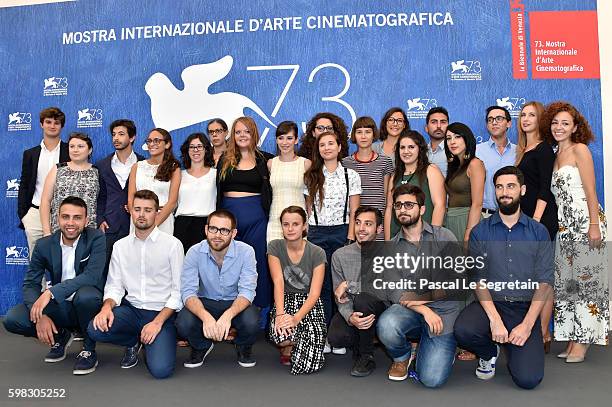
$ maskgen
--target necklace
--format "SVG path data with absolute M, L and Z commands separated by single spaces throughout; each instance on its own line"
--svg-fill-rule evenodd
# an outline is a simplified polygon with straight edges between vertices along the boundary
M 358 154 L 356 151 L 353 155 L 353 157 L 357 162 L 362 163 L 369 163 L 373 161 L 374 161 L 376 153 L 373 150 L 369 159 L 370 160 L 367 160 L 363 161 L 358 158 Z

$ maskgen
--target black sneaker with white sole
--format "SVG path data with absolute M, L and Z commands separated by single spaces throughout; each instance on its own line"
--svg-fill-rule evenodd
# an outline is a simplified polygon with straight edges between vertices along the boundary
M 126 369 L 132 368 L 137 365 L 139 360 L 138 355 L 142 347 L 142 343 L 138 342 L 137 344 L 131 347 L 126 348 L 126 349 L 120 363 L 121 368 Z
M 189 368 L 194 368 L 202 366 L 206 357 L 210 354 L 214 347 L 214 344 L 211 342 L 209 347 L 202 350 L 199 350 L 192 348 L 190 356 L 188 360 L 183 363 L 184 367 Z
M 238 364 L 242 367 L 247 368 L 254 367 L 256 364 L 256 360 L 252 354 L 252 345 L 236 345 L 237 356 L 238 360 Z
M 95 371 L 98 364 L 97 356 L 95 351 L 89 351 L 83 350 L 78 354 L 73 370 L 73 375 L 85 375 L 91 373 Z
M 67 349 L 72 342 L 72 334 L 68 331 L 63 329 L 55 336 L 55 343 L 50 349 L 48 353 L 45 357 L 44 361 L 48 363 L 54 363 L 59 362 L 65 359 Z

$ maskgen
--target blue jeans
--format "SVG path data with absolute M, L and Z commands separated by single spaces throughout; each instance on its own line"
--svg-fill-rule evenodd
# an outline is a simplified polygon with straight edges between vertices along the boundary
M 55 300 L 51 300 L 42 313 L 50 318 L 58 329 L 64 328 L 69 329 L 78 328 L 85 335 L 83 349 L 89 351 L 95 350 L 95 342 L 87 333 L 87 327 L 89 323 L 100 310 L 102 303 L 102 293 L 97 288 L 90 286 L 84 286 L 77 290 L 72 301 L 64 301 L 58 304 Z M 19 304 L 9 310 L 3 322 L 7 331 L 28 337 L 37 337 L 36 326 L 30 320 L 30 309 L 24 304 Z
M 105 342 L 128 347 L 135 346 L 139 341 L 141 331 L 144 326 L 150 322 L 158 315 L 159 311 L 139 309 L 124 300 L 121 305 L 113 308 L 114 320 L 110 331 L 104 332 L 94 329 L 92 320 L 87 329 L 88 335 L 97 342 Z M 176 358 L 176 330 L 174 325 L 175 315 L 165 321 L 159 333 L 152 344 L 144 345 L 147 367 L 152 376 L 158 379 L 170 377 L 174 373 Z
M 203 350 L 209 347 L 212 341 L 204 336 L 203 331 L 203 322 L 185 307 L 180 311 L 176 320 L 176 326 L 180 336 L 187 339 L 191 347 L 196 350 Z M 231 324 L 237 331 L 237 335 L 234 343 L 239 346 L 252 346 L 256 341 L 259 328 L 259 311 L 256 306 L 251 305 L 233 318 Z M 213 318 L 217 319 L 232 305 L 233 301 L 229 300 L 224 301 L 222 300 L 217 301 L 205 298 L 199 298 L 207 312 L 211 314 Z
M 333 226 L 317 226 L 309 225 L 307 240 L 323 249 L 326 254 L 326 260 L 324 281 L 321 291 L 320 297 L 323 303 L 326 325 L 329 327 L 332 317 L 337 309 L 333 296 L 331 272 L 331 259 L 334 252 L 346 243 L 348 231 L 348 224 Z
M 389 354 L 395 362 L 406 361 L 411 355 L 411 343 L 409 339 L 416 339 L 420 338 L 416 364 L 416 371 L 420 381 L 424 386 L 432 388 L 440 387 L 448 380 L 453 366 L 456 347 L 456 343 L 453 333 L 430 337 L 427 323 L 422 315 L 412 310 L 398 304 L 394 304 L 379 316 L 377 327 L 377 332 L 379 339 L 385 346 Z

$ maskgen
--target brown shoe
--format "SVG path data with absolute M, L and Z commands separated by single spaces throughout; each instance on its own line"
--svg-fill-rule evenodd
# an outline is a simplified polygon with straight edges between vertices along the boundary
M 408 369 L 411 359 L 406 360 L 401 362 L 393 362 L 391 366 L 388 371 L 388 376 L 389 380 L 397 381 L 401 381 L 405 380 L 408 376 Z

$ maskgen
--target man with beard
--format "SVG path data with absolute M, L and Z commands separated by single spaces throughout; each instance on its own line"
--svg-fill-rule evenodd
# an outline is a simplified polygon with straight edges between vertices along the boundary
M 495 211 L 497 207 L 496 202 L 496 196 L 492 180 L 492 176 L 499 169 L 505 166 L 509 166 L 514 165 L 516 157 L 516 145 L 510 142 L 507 133 L 512 125 L 512 121 L 510 113 L 505 107 L 495 106 L 491 106 L 486 109 L 486 122 L 487 130 L 490 136 L 489 140 L 477 144 L 476 149 L 476 156 L 483 161 L 486 171 L 486 176 L 482 210 L 482 214 L 485 218 L 492 215 Z
M 446 130 L 449 123 L 449 118 L 448 111 L 443 107 L 434 107 L 429 110 L 426 117 L 425 131 L 429 135 L 430 141 L 428 148 L 428 157 L 431 163 L 436 165 L 446 178 L 448 164 L 444 146 L 444 140 L 446 136 Z
M 378 209 L 368 206 L 360 206 L 355 213 L 355 230 L 356 242 L 338 249 L 332 256 L 332 276 L 335 298 L 338 305 L 338 311 L 331 320 L 328 336 L 329 343 L 335 349 L 348 347 L 353 349 L 353 365 L 350 372 L 351 376 L 360 377 L 368 376 L 375 370 L 374 351 L 374 338 L 376 331 L 376 321 L 379 316 L 388 306 L 378 298 L 366 292 L 361 292 L 361 279 L 362 245 L 368 242 L 373 242 L 382 230 L 382 214 Z
M 554 280 L 553 267 L 553 250 L 547 230 L 542 224 L 526 216 L 520 209 L 520 197 L 525 194 L 524 176 L 518 168 L 507 165 L 496 172 L 493 179 L 499 212 L 480 222 L 471 232 L 469 246 L 473 257 L 485 256 L 486 262 L 480 270 L 475 270 L 474 277 L 478 284 L 475 291 L 479 301 L 471 304 L 462 311 L 455 324 L 455 335 L 460 346 L 475 353 L 480 359 L 475 373 L 479 379 L 488 380 L 494 377 L 501 344 L 506 348 L 508 360 L 508 368 L 514 382 L 521 388 L 532 389 L 542 381 L 544 373 L 544 353 L 539 316 L 546 299 L 551 293 Z M 533 289 L 519 283 L 536 282 Z
M 136 138 L 136 127 L 133 121 L 125 119 L 120 119 L 110 123 L 110 131 L 115 152 L 99 161 L 95 164 L 99 172 L 100 191 L 97 200 L 97 220 L 100 230 L 106 234 L 107 260 L 105 271 L 107 271 L 114 243 L 129 234 L 130 224 L 130 216 L 126 209 L 127 199 L 127 183 L 132 165 L 145 158 L 133 151 L 133 144 Z
M 204 360 L 214 347 L 213 341 L 225 341 L 232 326 L 237 332 L 234 342 L 236 348 L 238 363 L 241 367 L 252 367 L 256 365 L 256 361 L 252 354 L 252 348 L 258 331 L 259 309 L 251 303 L 255 296 L 257 277 L 255 253 L 252 247 L 245 243 L 234 240 L 237 233 L 235 217 L 231 212 L 221 209 L 211 213 L 208 217 L 205 229 L 206 240 L 192 246 L 186 254 L 181 282 L 181 294 L 185 307 L 179 314 L 176 323 L 179 334 L 187 339 L 192 349 L 190 358 L 183 365 L 188 368 L 202 367 Z
M 442 386 L 450 376 L 455 356 L 456 343 L 453 333 L 453 325 L 459 313 L 461 302 L 450 299 L 444 290 L 397 290 L 388 290 L 388 298 L 393 304 L 380 316 L 377 326 L 378 337 L 394 360 L 388 372 L 388 379 L 395 381 L 402 381 L 408 377 L 408 369 L 413 359 L 411 340 L 418 340 L 418 350 L 416 364 L 417 379 L 426 387 L 435 388 Z M 455 257 L 460 254 L 460 249 L 452 232 L 445 228 L 428 224 L 421 218 L 426 211 L 424 192 L 417 186 L 407 184 L 396 188 L 393 194 L 393 209 L 402 229 L 392 240 L 397 246 L 394 253 L 407 254 L 416 258 L 422 254 L 444 258 L 448 256 Z M 415 282 L 421 280 L 413 276 L 429 276 L 429 281 L 442 281 L 445 271 L 437 269 L 437 274 L 428 271 L 426 267 L 420 265 L 418 270 L 408 270 L 399 274 Z
M 135 227 L 134 232 L 116 242 L 112 255 L 104 293 L 104 302 L 101 310 L 90 323 L 87 330 L 88 334 L 98 342 L 105 342 L 125 346 L 127 350 L 121 362 L 121 368 L 131 368 L 137 364 L 139 350 L 144 345 L 148 370 L 157 379 L 167 378 L 173 374 L 176 360 L 176 330 L 174 325 L 175 313 L 182 308 L 180 293 L 180 277 L 183 264 L 184 252 L 181 242 L 176 238 L 159 230 L 154 224 L 159 211 L 159 200 L 156 194 L 148 189 L 135 192 L 131 216 Z
M 80 197 L 67 197 L 61 202 L 58 213 L 59 231 L 37 241 L 23 284 L 23 303 L 9 310 L 3 322 L 8 331 L 29 337 L 37 337 L 40 342 L 50 345 L 51 348 L 44 361 L 51 364 L 65 359 L 67 349 L 73 339 L 70 330 L 78 328 L 85 332 L 89 322 L 99 310 L 102 303 L 103 276 L 105 243 L 103 234 L 97 230 L 85 227 L 88 222 L 86 203 Z M 73 371 L 74 375 L 84 375 L 94 371 L 98 363 L 95 350 L 95 341 L 86 336 L 84 340 L 83 349 L 78 355 Z M 52 285 L 41 293 L 41 283 L 46 272 L 51 277 L 47 280 Z

